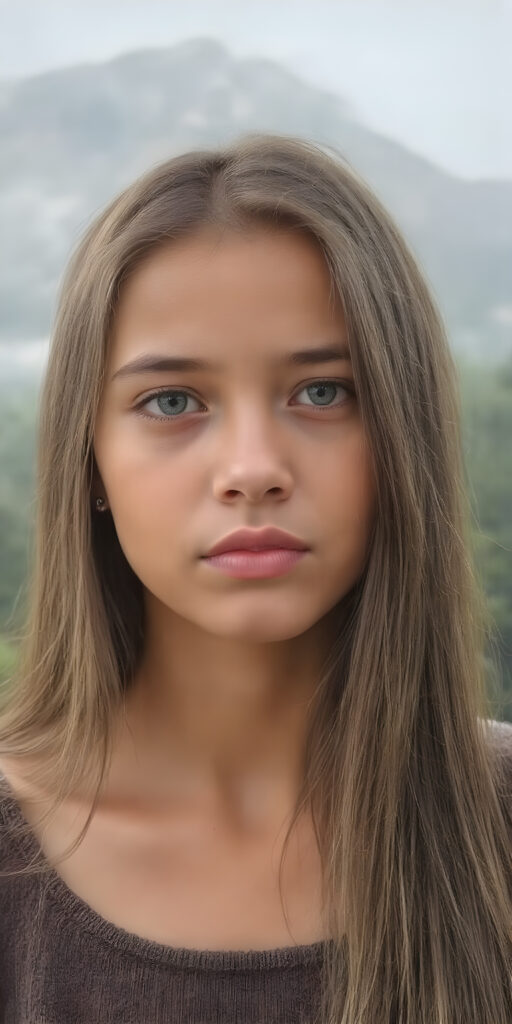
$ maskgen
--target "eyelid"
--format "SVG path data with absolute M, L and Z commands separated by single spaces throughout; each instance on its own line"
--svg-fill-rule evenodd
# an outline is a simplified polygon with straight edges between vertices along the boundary
M 194 393 L 194 389 L 178 384 L 171 384 L 156 388 L 149 392 L 138 401 L 136 407 L 144 404 L 156 395 L 168 392 L 181 392 L 193 395 L 198 401 L 202 400 Z M 350 390 L 354 390 L 354 381 L 346 378 L 341 379 L 330 377 L 319 377 L 313 378 L 309 378 L 304 382 L 297 385 L 294 390 L 294 393 L 314 384 L 327 383 L 338 384 Z
M 175 385 L 167 385 L 153 390 L 135 404 L 134 409 L 138 412 L 154 398 L 161 394 L 172 392 L 187 394 L 194 398 L 204 409 L 204 404 L 199 397 L 195 394 L 193 390 L 185 386 Z M 355 396 L 355 388 L 353 380 L 342 379 L 327 377 L 318 377 L 313 379 L 308 379 L 304 383 L 298 384 L 294 390 L 294 394 L 299 393 L 307 387 L 323 383 L 337 385 L 343 387 L 350 395 Z M 151 414 L 140 412 L 141 415 L 156 422 L 165 422 L 173 419 L 173 417 L 159 416 L 155 416 Z M 303 406 L 306 408 L 316 408 L 320 410 L 324 408 L 327 410 L 340 408 L 339 404 L 331 407 L 313 406 Z M 175 420 L 183 419 L 186 414 L 182 414 L 174 418 Z

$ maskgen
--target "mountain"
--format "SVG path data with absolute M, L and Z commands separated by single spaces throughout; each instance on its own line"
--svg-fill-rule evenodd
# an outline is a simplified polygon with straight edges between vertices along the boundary
M 270 60 L 237 59 L 220 43 L 199 37 L 171 48 L 133 52 L 101 64 L 82 65 L 0 84 L 0 130 L 3 142 L 0 158 L 0 211 L 4 242 L 0 262 L 0 349 L 49 335 L 58 285 L 67 257 L 87 223 L 115 193 L 150 166 L 184 149 L 220 144 L 246 132 L 258 130 L 301 136 L 333 147 L 365 178 L 394 216 L 425 271 L 445 319 L 454 349 L 496 360 L 511 350 L 512 181 L 460 181 L 397 143 L 359 124 L 345 101 L 302 80 Z

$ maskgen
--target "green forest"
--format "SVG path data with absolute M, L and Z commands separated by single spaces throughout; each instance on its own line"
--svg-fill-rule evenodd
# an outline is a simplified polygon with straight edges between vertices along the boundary
M 458 358 L 463 420 L 463 447 L 468 491 L 471 499 L 473 550 L 478 576 L 484 593 L 489 614 L 490 632 L 487 655 L 489 692 L 495 702 L 495 717 L 512 721 L 512 359 L 499 365 L 483 365 Z M 0 499 L 0 685 L 6 686 L 17 656 L 17 648 L 13 638 L 17 631 L 23 628 L 23 607 L 24 587 L 30 571 L 29 546 L 35 506 L 35 436 L 39 383 L 11 382 L 0 387 L 0 478 L 2 483 Z

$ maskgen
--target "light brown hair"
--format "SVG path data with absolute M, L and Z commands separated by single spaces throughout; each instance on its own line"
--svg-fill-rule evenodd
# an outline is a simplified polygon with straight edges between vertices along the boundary
M 350 343 L 356 393 L 374 461 L 377 484 L 377 516 L 368 561 L 360 581 L 340 603 L 339 634 L 325 661 L 310 719 L 301 795 L 286 840 L 304 806 L 312 809 L 324 873 L 324 894 L 333 940 L 326 955 L 319 1020 L 326 1024 L 506 1024 L 512 1019 L 511 934 L 512 875 L 510 822 L 486 722 L 493 717 L 484 671 L 484 611 L 471 567 L 468 505 L 461 452 L 457 377 L 442 320 L 416 261 L 384 207 L 337 152 L 290 137 L 250 134 L 224 147 L 179 155 L 152 169 L 113 200 L 89 228 L 71 260 L 62 286 L 41 399 L 38 427 L 36 530 L 26 623 L 16 673 L 0 718 L 0 755 L 37 763 L 37 780 L 59 801 L 86 781 L 97 798 L 109 759 L 112 717 L 130 683 L 144 643 L 142 585 L 126 561 L 110 515 L 96 515 L 92 502 L 93 427 L 103 385 L 110 331 L 122 282 L 154 249 L 211 223 L 238 231 L 255 221 L 305 231 L 318 241 L 342 304 Z

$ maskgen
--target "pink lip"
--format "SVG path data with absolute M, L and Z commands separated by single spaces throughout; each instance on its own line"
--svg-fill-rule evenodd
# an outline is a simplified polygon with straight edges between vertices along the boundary
M 309 550 L 307 546 L 300 538 L 271 526 L 259 530 L 241 529 L 234 532 L 214 544 L 204 557 L 208 558 L 228 552 L 247 550 L 258 551 L 256 550 L 283 549 L 297 551 Z
M 290 571 L 306 554 L 306 550 L 275 548 L 272 549 L 253 551 L 243 550 L 229 551 L 202 559 L 209 565 L 218 569 L 226 575 L 241 579 L 271 578 L 282 575 Z

